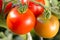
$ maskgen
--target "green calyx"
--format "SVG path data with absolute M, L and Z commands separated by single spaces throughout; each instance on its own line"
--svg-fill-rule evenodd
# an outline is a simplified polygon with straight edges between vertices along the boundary
M 22 13 L 24 13 L 28 7 L 28 5 L 26 4 L 22 5 L 20 2 L 19 11 Z
M 45 10 L 42 16 L 41 16 L 36 20 L 40 20 L 39 21 L 44 23 L 51 18 L 51 12 L 49 10 Z
M 49 10 L 45 10 L 43 15 L 45 19 L 50 19 L 51 15 L 51 11 Z
M 28 7 L 28 6 L 25 2 L 24 6 L 20 1 L 21 0 L 16 1 L 18 0 L 10 0 L 14 3 L 12 4 L 15 4 L 16 7 L 17 5 L 19 12 L 24 13 Z

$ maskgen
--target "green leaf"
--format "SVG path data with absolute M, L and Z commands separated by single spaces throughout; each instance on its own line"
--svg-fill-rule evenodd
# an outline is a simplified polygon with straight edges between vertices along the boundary
M 52 14 L 53 14 L 58 17 L 59 20 L 60 18 L 60 2 L 59 4 L 58 0 L 50 0 L 51 8 L 51 10 Z
M 5 37 L 4 33 L 2 32 L 0 32 L 0 37 L 1 39 Z
M 58 0 L 50 0 L 51 5 L 53 6 L 57 6 L 58 2 Z
M 59 13 L 60 9 L 59 11 L 51 9 L 53 10 L 50 11 L 52 11 L 54 15 L 58 17 L 59 20 L 60 18 L 60 11 Z

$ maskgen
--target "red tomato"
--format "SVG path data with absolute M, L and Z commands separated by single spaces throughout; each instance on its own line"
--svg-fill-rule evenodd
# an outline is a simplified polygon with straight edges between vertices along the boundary
M 6 14 L 12 9 L 12 4 L 13 6 L 12 2 L 9 2 L 6 6 L 4 10 L 5 15 Z
M 0 12 L 1 14 L 3 4 L 3 0 L 0 0 Z
M 40 14 L 41 15 L 43 13 L 44 9 L 43 7 L 39 5 L 32 2 L 29 2 L 29 6 L 28 4 L 30 10 L 34 13 L 35 16 L 38 16 Z M 34 0 L 43 4 L 45 4 L 44 0 Z
M 13 32 L 17 34 L 25 34 L 31 31 L 32 29 L 35 25 L 35 17 L 32 12 L 28 9 L 24 12 L 23 13 L 19 12 L 20 11 L 16 8 L 13 8 L 9 13 L 7 17 L 7 21 L 6 19 L 7 23 L 7 25 L 9 29 Z

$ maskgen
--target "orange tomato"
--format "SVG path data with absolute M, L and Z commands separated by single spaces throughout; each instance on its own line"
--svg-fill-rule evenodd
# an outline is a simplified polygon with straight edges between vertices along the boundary
M 40 19 L 40 15 L 38 18 L 39 19 L 38 21 L 37 19 L 37 23 L 34 29 L 37 35 L 38 35 L 44 38 L 50 38 L 54 37 L 57 33 L 59 29 L 59 23 L 58 18 L 52 15 L 50 19 L 45 22 L 41 22 L 40 20 L 39 17 Z

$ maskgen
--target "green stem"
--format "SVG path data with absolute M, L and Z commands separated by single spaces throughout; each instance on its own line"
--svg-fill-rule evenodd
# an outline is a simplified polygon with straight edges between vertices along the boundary
M 23 34 L 25 35 L 20 35 L 21 38 L 23 38 L 23 40 L 27 40 L 27 34 Z
M 32 40 L 32 35 L 31 37 L 30 31 L 29 33 L 22 35 L 19 36 L 23 38 L 23 40 Z
M 40 40 L 44 40 L 43 37 L 40 37 Z

